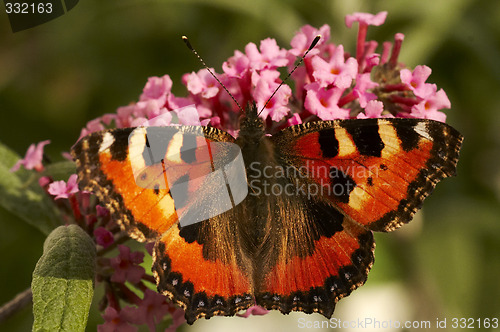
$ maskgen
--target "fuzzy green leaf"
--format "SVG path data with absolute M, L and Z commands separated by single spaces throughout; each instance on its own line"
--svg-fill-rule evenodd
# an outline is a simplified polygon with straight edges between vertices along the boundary
M 45 167 L 44 174 L 48 175 L 55 181 L 62 180 L 67 181 L 70 175 L 76 173 L 76 166 L 74 162 L 70 161 L 60 161 L 62 162 L 57 162 L 50 164 Z
M 39 260 L 33 273 L 32 287 L 33 297 L 33 312 L 34 316 L 33 331 L 84 331 L 87 323 L 88 314 L 93 295 L 96 260 L 96 251 L 94 242 L 81 228 L 75 225 L 57 227 L 47 238 L 44 244 L 43 254 Z

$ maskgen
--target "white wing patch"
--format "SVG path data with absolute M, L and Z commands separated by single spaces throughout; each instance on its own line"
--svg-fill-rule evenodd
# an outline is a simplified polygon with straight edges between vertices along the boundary
M 114 143 L 115 140 L 113 136 L 110 132 L 106 132 L 104 135 L 102 142 L 99 148 L 99 152 L 102 152 L 108 150 L 110 146 Z
M 423 122 L 420 122 L 414 127 L 416 132 L 423 137 L 430 141 L 434 141 L 433 140 L 432 136 L 429 135 L 427 127 L 425 122 L 421 121 Z

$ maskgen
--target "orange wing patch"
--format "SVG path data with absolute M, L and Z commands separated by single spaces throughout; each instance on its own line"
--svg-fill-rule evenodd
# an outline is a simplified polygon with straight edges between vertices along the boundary
M 333 237 L 328 237 L 322 236 L 319 240 L 314 243 L 315 249 L 312 255 L 305 257 L 291 257 L 289 262 L 283 261 L 278 263 L 266 277 L 265 291 L 272 293 L 283 294 L 290 294 L 296 291 L 307 291 L 312 287 L 322 287 L 328 277 L 334 276 L 338 276 L 339 271 L 344 267 L 352 265 L 351 255 L 361 247 L 357 237 L 362 233 L 367 233 L 358 226 L 353 227 L 360 234 L 350 234 L 344 231 L 338 232 Z M 296 278 L 289 278 L 293 276 Z
M 135 179 L 130 162 L 126 161 L 116 161 L 112 160 L 110 153 L 103 152 L 99 155 L 99 159 L 102 166 L 101 170 L 108 180 L 112 182 L 116 193 L 121 195 L 124 204 L 130 212 L 134 220 L 150 230 L 153 235 L 149 237 L 135 236 L 137 240 L 141 241 L 154 239 L 176 223 L 178 219 L 173 198 L 169 193 L 169 189 L 160 189 L 155 192 L 154 189 L 145 188 L 137 185 Z M 136 231 L 130 232 L 128 225 L 125 225 L 131 236 L 141 234 Z M 164 179 L 159 176 L 160 181 Z M 160 172 L 160 176 L 164 174 Z
M 350 294 L 352 290 L 364 284 L 374 259 L 374 242 L 372 232 L 347 220 L 339 219 L 343 227 L 333 235 L 323 234 L 313 243 L 314 249 L 310 255 L 303 257 L 285 255 L 266 275 L 262 287 L 257 293 L 257 304 L 269 309 L 278 309 L 285 313 L 299 310 L 307 313 L 318 312 L 330 318 L 339 299 Z M 322 232 L 321 228 L 317 228 L 314 232 Z
M 204 255 L 204 245 L 194 241 L 190 243 L 180 235 L 178 227 L 171 227 L 159 240 L 155 245 L 153 271 L 158 284 L 158 290 L 173 299 L 186 310 L 186 319 L 190 324 L 200 317 L 210 317 L 214 315 L 231 315 L 235 312 L 250 307 L 255 301 L 250 280 L 239 264 L 236 255 L 228 252 L 213 260 Z M 231 256 L 224 262 L 221 257 Z

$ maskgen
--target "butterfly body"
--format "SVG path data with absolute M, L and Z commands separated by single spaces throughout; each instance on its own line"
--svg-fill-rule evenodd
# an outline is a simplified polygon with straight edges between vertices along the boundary
M 458 132 L 446 124 L 428 120 L 410 119 L 378 119 L 323 121 L 307 123 L 286 128 L 272 136 L 266 135 L 265 127 L 254 106 L 250 106 L 241 122 L 238 139 L 213 127 L 170 127 L 160 158 L 151 158 L 151 137 L 160 137 L 168 131 L 165 127 L 136 129 L 132 128 L 116 129 L 92 134 L 79 141 L 72 150 L 78 169 L 80 183 L 84 189 L 94 191 L 123 229 L 140 241 L 155 241 L 153 270 L 159 290 L 184 308 L 190 325 L 198 318 L 219 315 L 230 316 L 255 304 L 286 313 L 291 311 L 318 312 L 330 318 L 337 301 L 365 282 L 374 260 L 374 246 L 373 231 L 391 231 L 408 222 L 439 180 L 454 175 L 462 138 Z M 219 199 L 216 191 L 202 185 L 195 185 L 186 180 L 196 169 L 218 170 L 227 162 L 227 151 L 212 144 L 220 142 L 233 143 L 241 150 L 249 193 L 239 204 L 208 219 L 182 227 L 179 223 L 180 215 Z M 181 150 L 179 159 L 169 157 L 169 151 L 184 146 L 189 139 L 196 147 L 206 142 L 211 149 L 210 159 L 203 159 L 197 151 L 189 156 Z M 154 184 L 152 188 L 139 187 L 135 181 L 133 165 L 143 165 L 149 170 L 144 179 Z M 159 184 L 166 177 L 166 159 L 177 162 L 183 172 L 172 176 L 166 186 Z M 186 198 L 181 201 L 173 198 L 171 187 L 186 182 Z

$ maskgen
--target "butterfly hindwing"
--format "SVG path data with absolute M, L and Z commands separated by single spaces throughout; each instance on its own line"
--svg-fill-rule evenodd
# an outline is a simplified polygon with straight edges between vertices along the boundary
M 282 164 L 300 171 L 299 180 L 317 190 L 321 198 L 334 204 L 345 215 L 356 222 L 374 231 L 391 231 L 410 221 L 413 215 L 440 180 L 445 177 L 454 175 L 462 139 L 461 135 L 453 128 L 443 123 L 430 120 L 397 118 L 399 119 L 381 119 L 347 120 L 312 122 L 287 128 L 273 136 Z
M 158 284 L 158 290 L 172 299 L 184 308 L 186 320 L 191 324 L 200 317 L 205 317 L 209 318 L 215 315 L 233 315 L 238 311 L 248 308 L 255 302 L 252 285 L 247 266 L 243 261 L 244 258 L 239 250 L 240 244 L 237 235 L 237 226 L 234 218 L 227 218 L 230 211 L 225 214 L 194 224 L 183 227 L 172 227 L 158 240 L 155 246 L 153 256 L 154 260 L 153 271 Z
M 281 201 L 285 204 L 282 211 L 273 211 L 276 217 L 271 220 L 271 240 L 280 244 L 270 250 L 274 257 L 270 269 L 265 269 L 257 293 L 257 304 L 269 309 L 277 309 L 284 313 L 292 311 L 302 311 L 306 313 L 318 312 L 330 318 L 339 299 L 350 294 L 352 290 L 364 284 L 374 259 L 374 242 L 372 232 L 346 220 L 335 208 L 316 200 L 303 197 L 300 201 L 290 197 Z M 274 222 L 280 217 L 282 222 Z

